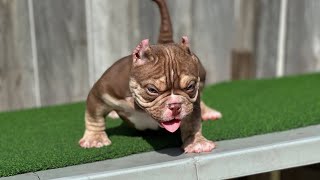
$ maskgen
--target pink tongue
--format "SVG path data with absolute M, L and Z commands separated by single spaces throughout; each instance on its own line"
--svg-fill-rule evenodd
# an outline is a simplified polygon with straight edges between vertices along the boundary
M 167 122 L 162 122 L 161 125 L 168 131 L 172 133 L 176 131 L 180 126 L 181 122 L 181 120 L 177 119 L 172 120 Z

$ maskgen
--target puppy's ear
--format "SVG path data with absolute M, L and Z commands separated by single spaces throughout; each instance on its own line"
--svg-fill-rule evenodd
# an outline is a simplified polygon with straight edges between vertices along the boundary
M 137 66 L 145 64 L 148 59 L 149 54 L 150 56 L 151 50 L 149 44 L 149 40 L 148 39 L 142 40 L 132 53 L 133 59 L 133 65 Z
M 187 54 L 188 52 L 191 56 L 192 54 L 190 50 L 190 46 L 189 41 L 187 36 L 182 36 L 181 41 L 181 45 L 183 48 L 184 49 L 187 51 Z

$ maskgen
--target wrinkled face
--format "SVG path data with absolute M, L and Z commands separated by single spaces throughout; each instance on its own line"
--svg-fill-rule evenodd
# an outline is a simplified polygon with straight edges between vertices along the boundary
M 148 46 L 144 48 L 141 45 L 133 56 L 134 59 L 131 72 L 130 83 L 130 90 L 137 104 L 142 108 L 156 120 L 159 122 L 159 125 L 165 128 L 169 131 L 175 131 L 180 125 L 180 121 L 186 116 L 190 114 L 193 110 L 193 105 L 196 101 L 198 96 L 199 83 L 200 79 L 199 76 L 198 61 L 191 53 L 188 47 L 183 44 L 182 45 L 174 44 L 169 44 L 167 45 L 158 45 Z

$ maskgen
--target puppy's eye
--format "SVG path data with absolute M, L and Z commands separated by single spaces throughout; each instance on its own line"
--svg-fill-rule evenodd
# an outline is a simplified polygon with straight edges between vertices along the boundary
M 152 85 L 147 85 L 146 89 L 148 93 L 148 94 L 153 95 L 158 95 L 159 93 L 158 89 L 154 86 Z
M 195 81 L 191 81 L 187 87 L 184 89 L 188 92 L 193 92 L 195 89 L 196 84 Z

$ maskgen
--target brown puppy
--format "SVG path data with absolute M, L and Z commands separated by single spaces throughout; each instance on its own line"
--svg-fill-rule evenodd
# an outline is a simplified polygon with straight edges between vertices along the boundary
M 170 132 L 174 132 L 179 128 L 181 129 L 182 147 L 185 152 L 209 152 L 215 147 L 214 143 L 204 138 L 201 132 L 201 118 L 205 120 L 212 119 L 216 119 L 221 117 L 220 113 L 206 106 L 200 99 L 200 92 L 204 84 L 205 78 L 205 71 L 196 55 L 190 51 L 188 38 L 184 36 L 180 44 L 173 43 L 171 23 L 167 8 L 164 0 L 155 0 L 160 9 L 161 21 L 159 44 L 155 45 L 150 45 L 147 39 L 142 41 L 135 49 L 132 54 L 121 59 L 111 66 L 94 85 L 88 95 L 85 116 L 85 121 L 86 129 L 83 137 L 79 142 L 80 146 L 85 148 L 100 147 L 111 144 L 111 143 L 105 131 L 105 116 L 114 111 L 124 120 L 139 130 L 164 128 Z

